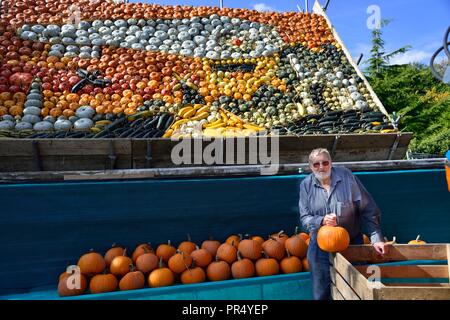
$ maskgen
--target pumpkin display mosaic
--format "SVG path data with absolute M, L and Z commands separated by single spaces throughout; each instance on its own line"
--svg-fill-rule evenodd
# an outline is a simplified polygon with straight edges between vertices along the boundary
M 244 136 L 266 134 L 289 135 L 388 132 L 396 131 L 387 116 L 378 107 L 365 84 L 346 57 L 323 16 L 313 13 L 287 12 L 270 13 L 244 9 L 182 6 L 164 6 L 153 4 L 120 4 L 109 1 L 28 0 L 18 1 L 7 0 L 1 2 L 0 29 L 0 137 L 22 138 L 144 138 Z M 73 23 L 73 6 L 84 9 L 79 11 L 80 22 Z

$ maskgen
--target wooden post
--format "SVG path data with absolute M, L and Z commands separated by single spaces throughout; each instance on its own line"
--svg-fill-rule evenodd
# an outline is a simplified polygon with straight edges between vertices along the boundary
M 448 270 L 449 284 L 450 282 L 450 244 L 447 244 L 447 266 Z

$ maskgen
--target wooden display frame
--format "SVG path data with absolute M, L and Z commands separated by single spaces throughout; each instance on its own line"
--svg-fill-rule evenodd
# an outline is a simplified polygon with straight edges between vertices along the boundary
M 417 278 L 437 279 L 450 277 L 450 244 L 425 244 L 423 245 L 390 245 L 388 254 L 384 256 L 379 256 L 371 245 L 359 245 L 351 246 L 343 253 L 330 254 L 331 272 L 332 283 L 331 287 L 333 300 L 450 300 L 450 282 L 432 283 L 417 282 Z M 446 260 L 447 265 L 378 265 L 380 263 L 404 261 L 409 260 Z M 383 280 L 375 282 L 370 279 L 377 265 L 377 271 L 382 279 L 396 278 L 411 279 L 411 283 L 383 283 Z M 353 263 L 369 263 L 362 265 L 353 265 Z

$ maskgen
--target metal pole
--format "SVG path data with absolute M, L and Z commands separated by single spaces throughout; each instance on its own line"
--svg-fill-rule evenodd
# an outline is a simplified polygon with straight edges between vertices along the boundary
M 223 0 L 218 1 L 220 2 L 220 9 L 223 9 Z
M 361 53 L 357 61 L 357 65 L 359 65 L 363 57 L 363 53 Z
M 308 13 L 308 0 L 305 0 L 305 13 Z
M 323 8 L 324 11 L 326 11 L 330 2 L 330 0 L 327 0 L 327 1 L 324 7 Z

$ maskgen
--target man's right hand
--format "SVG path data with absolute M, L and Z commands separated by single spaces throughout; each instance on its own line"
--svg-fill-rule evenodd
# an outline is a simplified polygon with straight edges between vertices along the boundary
M 335 213 L 331 213 L 326 215 L 325 216 L 322 222 L 322 225 L 331 226 L 336 226 L 337 224 L 336 219 L 336 215 Z

